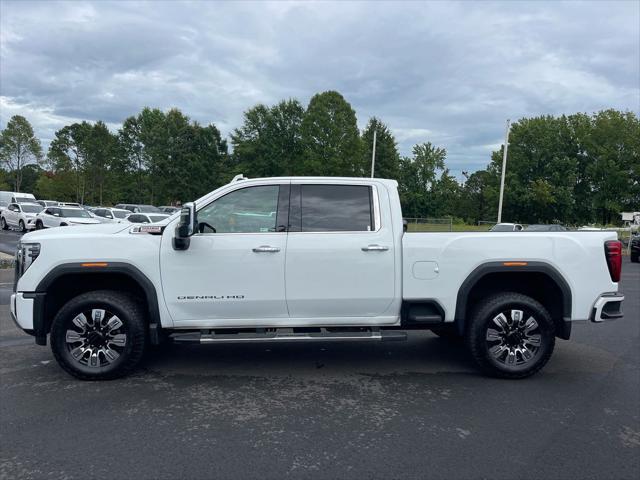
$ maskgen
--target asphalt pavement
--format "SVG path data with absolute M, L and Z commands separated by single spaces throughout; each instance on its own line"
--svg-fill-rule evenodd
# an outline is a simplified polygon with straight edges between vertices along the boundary
M 16 251 L 18 241 L 22 237 L 22 233 L 14 230 L 0 231 L 0 252 L 5 253 L 10 255 L 14 255 Z
M 48 347 L 38 347 L 10 323 L 7 305 L 0 307 L 0 478 L 107 478 L 111 479 L 184 478 L 316 478 L 577 479 L 637 479 L 640 469 L 640 265 L 624 261 L 622 288 L 626 294 L 625 319 L 605 324 L 577 323 L 570 341 L 558 341 L 553 358 L 539 375 L 518 382 L 481 377 L 461 346 L 426 333 L 412 333 L 408 341 L 373 344 L 343 343 L 256 345 L 172 345 L 150 353 L 135 376 L 108 382 L 79 382 L 58 368 Z M 12 279 L 10 270 L 0 272 L 0 299 L 4 301 Z

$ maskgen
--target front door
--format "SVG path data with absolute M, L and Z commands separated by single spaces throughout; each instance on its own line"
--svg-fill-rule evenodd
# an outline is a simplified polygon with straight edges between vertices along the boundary
M 286 269 L 288 306 L 291 318 L 323 319 L 332 324 L 349 321 L 357 317 L 368 317 L 375 324 L 384 316 L 398 316 L 388 312 L 395 297 L 395 250 L 392 225 L 380 223 L 380 202 L 377 187 L 363 184 L 359 185 L 302 183 L 291 185 L 291 198 L 290 229 L 287 247 Z M 396 320 L 389 318 L 380 323 L 390 323 Z M 388 219 L 390 213 L 385 210 Z
M 237 326 L 237 319 L 251 319 L 256 321 L 250 323 L 272 323 L 273 319 L 288 317 L 285 295 L 285 258 L 287 238 L 286 225 L 279 226 L 278 204 L 287 205 L 289 185 L 265 184 L 238 188 L 217 198 L 207 205 L 196 206 L 200 232 L 192 236 L 188 250 L 176 251 L 172 247 L 173 228 L 168 229 L 163 236 L 160 260 L 163 291 L 167 307 L 175 323 L 202 321 L 202 325 L 225 326 L 225 320 Z

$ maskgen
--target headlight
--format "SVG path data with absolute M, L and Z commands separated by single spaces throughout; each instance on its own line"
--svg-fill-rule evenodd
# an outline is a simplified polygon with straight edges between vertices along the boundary
M 24 243 L 20 242 L 18 245 L 15 265 L 17 278 L 20 278 L 37 258 L 40 253 L 41 247 L 39 243 Z

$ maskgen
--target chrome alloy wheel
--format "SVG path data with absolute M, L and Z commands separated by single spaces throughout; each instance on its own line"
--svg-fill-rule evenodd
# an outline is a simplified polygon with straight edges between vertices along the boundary
M 118 359 L 126 346 L 127 338 L 122 321 L 114 314 L 103 309 L 92 309 L 92 310 L 80 313 L 72 321 L 71 329 L 67 329 L 65 338 L 67 350 L 72 358 L 79 363 L 88 367 L 97 368 L 112 364 Z
M 542 343 L 542 336 L 539 324 L 533 316 L 527 315 L 521 310 L 514 309 L 504 311 L 495 316 L 486 332 L 485 338 L 489 353 L 495 361 L 508 366 L 520 366 L 530 363 L 539 353 Z

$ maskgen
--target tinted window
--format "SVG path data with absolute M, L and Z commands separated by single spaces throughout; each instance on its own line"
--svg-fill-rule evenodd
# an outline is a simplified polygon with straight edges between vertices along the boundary
M 25 204 L 23 205 L 22 206 L 22 211 L 26 213 L 39 213 L 43 209 L 42 207 L 38 205 L 33 205 Z
M 133 214 L 128 217 L 129 221 L 133 223 L 149 223 L 149 222 L 146 216 L 138 214 Z
M 160 209 L 154 206 L 150 205 L 139 205 L 137 209 L 138 212 L 145 213 L 161 213 Z
M 61 216 L 69 218 L 72 217 L 87 218 L 91 218 L 91 216 L 86 210 L 77 208 L 60 208 Z
M 301 231 L 306 232 L 339 231 L 372 231 L 374 227 L 372 212 L 371 188 L 367 186 L 343 185 L 301 185 Z
M 276 231 L 276 219 L 278 200 L 279 186 L 275 185 L 259 186 L 238 189 L 220 198 L 198 211 L 198 221 L 207 223 L 215 228 L 217 233 L 249 233 L 272 232 Z
M 34 200 L 34 198 L 26 197 L 15 197 L 15 202 L 20 203 L 32 203 Z
M 129 213 L 128 211 L 117 210 L 113 210 L 112 212 L 115 217 L 121 219 L 125 218 Z
M 155 223 L 156 222 L 160 222 L 164 220 L 169 217 L 163 215 L 150 215 L 148 216 L 151 221 L 151 222 Z

